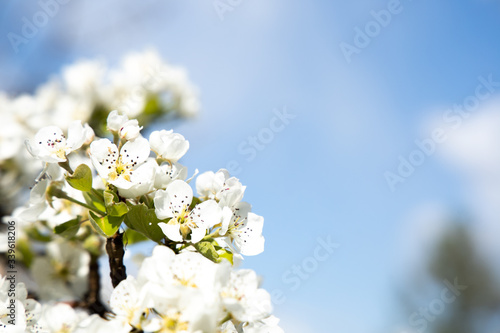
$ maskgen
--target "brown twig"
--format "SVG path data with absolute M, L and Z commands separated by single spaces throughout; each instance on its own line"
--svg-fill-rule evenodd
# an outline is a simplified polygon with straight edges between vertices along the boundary
M 107 238 L 106 245 L 106 250 L 109 257 L 110 275 L 112 282 L 113 287 L 115 287 L 123 280 L 127 278 L 126 272 L 126 268 L 123 263 L 124 251 L 123 234 L 118 231 L 111 237 Z
M 98 256 L 91 254 L 91 258 L 89 266 L 89 289 L 85 296 L 84 307 L 88 309 L 93 313 L 95 313 L 104 318 L 107 310 L 103 303 L 101 302 L 100 297 L 100 279 L 98 261 Z

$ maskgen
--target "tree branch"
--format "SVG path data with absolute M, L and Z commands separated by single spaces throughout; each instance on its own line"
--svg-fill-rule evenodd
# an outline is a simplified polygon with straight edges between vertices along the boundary
M 118 231 L 111 237 L 107 238 L 106 245 L 106 250 L 109 257 L 110 275 L 112 282 L 113 287 L 115 287 L 123 280 L 127 278 L 126 272 L 126 268 L 123 263 L 124 251 L 123 234 Z
M 91 313 L 95 313 L 104 318 L 107 310 L 103 303 L 101 302 L 100 297 L 100 279 L 98 261 L 98 256 L 91 254 L 91 258 L 89 266 L 89 289 L 85 296 L 85 307 L 91 311 Z

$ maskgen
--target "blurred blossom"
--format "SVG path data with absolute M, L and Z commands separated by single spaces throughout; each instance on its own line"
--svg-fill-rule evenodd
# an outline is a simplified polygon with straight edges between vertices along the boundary
M 18 194 L 20 189 L 30 185 L 40 168 L 39 164 L 31 162 L 23 143 L 26 138 L 32 138 L 42 127 L 55 126 L 66 133 L 69 125 L 76 120 L 90 124 L 98 136 L 104 136 L 104 124 L 109 112 L 116 109 L 124 117 L 137 117 L 145 126 L 160 117 L 190 117 L 196 115 L 200 107 L 197 90 L 190 81 L 184 69 L 167 63 L 153 49 L 140 53 L 132 53 L 125 56 L 119 67 L 109 68 L 100 60 L 82 60 L 63 68 L 61 73 L 38 87 L 33 94 L 22 94 L 14 97 L 0 91 L 0 194 L 6 199 L 13 200 Z M 139 134 L 133 126 L 127 126 L 119 133 L 130 139 Z M 1 204 L 7 212 L 10 210 L 8 201 L 3 200 Z

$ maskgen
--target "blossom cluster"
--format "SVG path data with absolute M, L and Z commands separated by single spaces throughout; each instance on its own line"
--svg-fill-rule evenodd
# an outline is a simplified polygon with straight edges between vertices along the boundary
M 152 255 L 144 260 L 137 277 L 129 276 L 113 290 L 109 302 L 111 312 L 104 319 L 95 314 L 91 315 L 80 309 L 75 309 L 66 303 L 49 301 L 42 304 L 32 299 L 28 299 L 25 284 L 19 283 L 16 287 L 16 326 L 9 325 L 7 288 L 8 282 L 4 277 L 0 279 L 0 303 L 4 312 L 0 314 L 0 331 L 15 332 L 37 332 L 41 333 L 58 332 L 129 332 L 133 331 L 158 332 L 277 333 L 284 332 L 278 325 L 279 320 L 271 314 L 271 304 L 270 295 L 263 289 L 259 288 L 259 280 L 254 271 L 247 269 L 231 270 L 231 265 L 227 262 L 216 264 L 196 252 L 186 251 L 176 255 L 172 250 L 164 246 L 156 246 Z
M 116 109 L 130 117 L 139 118 L 143 124 L 147 124 L 162 116 L 179 117 L 187 117 L 197 114 L 199 107 L 197 90 L 189 80 L 186 72 L 183 68 L 171 65 L 162 60 L 156 52 L 152 50 L 140 53 L 132 53 L 124 57 L 120 66 L 115 68 L 109 68 L 100 60 L 81 60 L 64 68 L 61 75 L 52 78 L 47 82 L 39 86 L 33 94 L 24 94 L 14 97 L 0 91 L 0 189 L 9 189 L 8 193 L 0 193 L 4 198 L 17 193 L 29 183 L 39 170 L 38 165 L 31 163 L 30 156 L 24 153 L 23 145 L 26 137 L 31 137 L 40 129 L 47 126 L 56 126 L 64 131 L 68 130 L 68 125 L 76 120 L 89 123 L 98 134 L 102 134 L 102 126 L 110 110 Z
M 270 294 L 260 287 L 260 280 L 254 271 L 247 269 L 234 270 L 233 265 L 245 256 L 257 255 L 264 251 L 263 217 L 253 213 L 251 205 L 243 200 L 246 187 L 224 169 L 195 174 L 188 179 L 188 169 L 179 162 L 189 149 L 189 143 L 181 134 L 165 130 L 154 131 L 146 138 L 137 119 L 130 119 L 127 114 L 114 110 L 107 115 L 106 123 L 107 137 L 98 137 L 91 126 L 78 120 L 71 123 L 67 130 L 53 125 L 41 128 L 26 145 L 32 156 L 43 162 L 44 168 L 31 192 L 29 203 L 15 210 L 12 217 L 20 227 L 18 248 L 37 285 L 35 293 L 39 302 L 22 298 L 18 309 L 26 313 L 21 321 L 27 332 L 214 332 L 279 333 L 278 319 L 271 315 L 272 308 Z M 141 260 L 138 274 L 118 277 L 116 263 L 122 260 L 111 247 L 119 246 L 121 237 L 129 243 L 148 241 L 157 243 L 151 256 Z M 95 313 L 89 305 L 89 294 L 98 298 L 99 291 L 89 282 L 98 272 L 95 267 L 98 258 L 106 252 L 110 258 L 111 277 L 115 287 L 105 305 L 104 313 Z M 30 247 L 43 248 L 44 255 L 30 260 Z M 0 291 L 0 303 L 8 299 Z M 0 313 L 0 321 L 5 324 L 7 318 Z

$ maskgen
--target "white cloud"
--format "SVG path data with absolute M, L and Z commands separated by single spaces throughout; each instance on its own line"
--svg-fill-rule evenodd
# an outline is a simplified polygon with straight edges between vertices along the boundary
M 500 232 L 500 99 L 492 99 L 466 118 L 458 128 L 452 132 L 448 139 L 443 145 L 439 155 L 445 162 L 451 170 L 459 175 L 464 194 L 464 198 L 467 205 L 466 210 L 472 214 L 474 232 L 482 249 L 486 253 L 498 253 L 500 246 L 498 239 Z
M 444 144 L 443 155 L 448 162 L 457 167 L 468 176 L 476 178 L 495 177 L 500 177 L 500 100 L 498 99 L 490 102 L 464 120 L 458 129 L 450 137 L 448 141 Z

